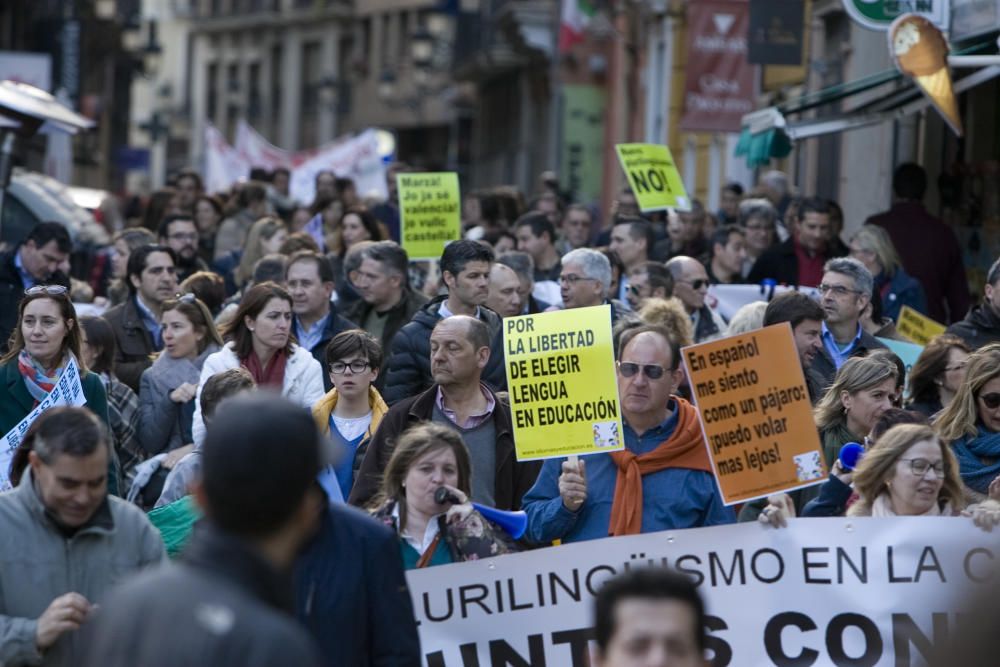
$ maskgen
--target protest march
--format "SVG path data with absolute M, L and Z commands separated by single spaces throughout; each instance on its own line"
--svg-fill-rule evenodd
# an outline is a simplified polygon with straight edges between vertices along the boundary
M 1000 3 L 740 0 L 340 1 L 12 2 L 0 10 L 0 539 L 0 667 L 275 667 L 980 667 L 997 663 L 1000 602 L 1000 146 L 995 126 L 1000 60 Z

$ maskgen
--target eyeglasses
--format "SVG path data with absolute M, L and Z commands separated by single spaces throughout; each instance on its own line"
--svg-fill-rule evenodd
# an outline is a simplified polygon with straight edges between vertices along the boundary
M 655 380 L 660 379 L 666 370 L 661 366 L 648 364 L 642 365 L 631 362 L 618 362 L 618 366 L 621 373 L 624 377 L 633 377 L 641 370 L 649 380 Z
M 171 233 L 168 238 L 175 241 L 194 241 L 198 240 L 198 233 Z
M 993 410 L 1000 407 L 1000 393 L 993 392 L 986 394 L 980 395 L 979 398 L 988 409 Z
M 916 475 L 920 477 L 925 476 L 928 471 L 932 469 L 937 477 L 944 477 L 944 462 L 940 461 L 932 464 L 929 460 L 922 458 L 913 458 L 911 459 L 899 459 L 900 461 L 909 462 L 911 471 Z
M 707 279 L 697 279 L 693 281 L 681 280 L 676 281 L 678 282 L 682 282 L 690 285 L 693 290 L 698 290 L 704 287 L 708 287 L 710 284 Z
M 197 299 L 196 294 L 188 292 L 190 293 L 180 294 L 175 297 L 177 301 L 185 303 L 194 303 Z
M 582 280 L 595 280 L 597 279 L 571 274 L 567 275 L 559 275 L 559 284 L 567 284 L 574 285 L 578 282 Z
M 832 292 L 835 297 L 843 297 L 852 293 L 859 294 L 863 293 L 861 291 L 852 289 L 841 285 L 830 285 L 822 284 L 817 287 L 818 294 L 825 295 L 828 292 Z
M 60 285 L 37 285 L 25 290 L 25 295 L 29 296 L 33 296 L 41 294 L 53 295 L 53 296 L 66 294 L 69 291 L 67 287 Z
M 367 361 L 356 360 L 349 363 L 341 362 L 335 362 L 330 365 L 330 370 L 333 374 L 340 375 L 345 373 L 348 368 L 350 369 L 353 374 L 358 374 L 363 372 L 368 369 L 370 365 Z

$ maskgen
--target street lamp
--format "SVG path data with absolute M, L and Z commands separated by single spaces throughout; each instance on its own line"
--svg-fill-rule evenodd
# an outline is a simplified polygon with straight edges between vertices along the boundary
M 411 58 L 414 65 L 417 69 L 427 69 L 432 65 L 435 43 L 435 35 L 425 27 L 421 27 L 411 35 Z
M 148 24 L 147 42 L 142 48 L 140 53 L 142 61 L 143 73 L 151 77 L 156 75 L 159 70 L 162 60 L 162 49 L 157 37 L 157 23 L 155 19 L 151 19 Z

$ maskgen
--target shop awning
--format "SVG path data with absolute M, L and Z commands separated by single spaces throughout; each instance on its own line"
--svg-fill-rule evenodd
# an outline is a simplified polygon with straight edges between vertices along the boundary
M 756 111 L 744 116 L 741 136 L 735 151 L 736 157 L 745 157 L 750 168 L 766 165 L 771 159 L 785 157 L 790 153 L 794 141 L 828 134 L 856 129 L 906 116 L 930 106 L 930 101 L 921 91 L 894 68 L 873 74 L 854 81 L 822 89 L 776 106 Z M 957 95 L 1000 75 L 1000 55 L 984 55 L 979 53 L 985 49 L 996 50 L 996 43 L 979 43 L 949 58 L 949 64 L 953 70 L 976 70 L 955 80 L 954 89 Z M 790 120 L 789 117 L 869 91 L 889 83 L 897 83 L 897 87 L 875 100 L 846 112 L 799 120 Z

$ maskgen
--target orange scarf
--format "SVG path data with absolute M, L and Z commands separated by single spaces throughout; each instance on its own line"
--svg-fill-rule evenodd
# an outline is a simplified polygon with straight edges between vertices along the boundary
M 609 527 L 609 535 L 615 536 L 641 533 L 643 504 L 642 476 L 668 468 L 683 468 L 711 472 L 712 469 L 696 408 L 682 398 L 674 396 L 678 417 L 677 425 L 669 439 L 661 443 L 652 451 L 638 455 L 626 449 L 611 453 L 611 457 L 618 467 L 618 471 Z

